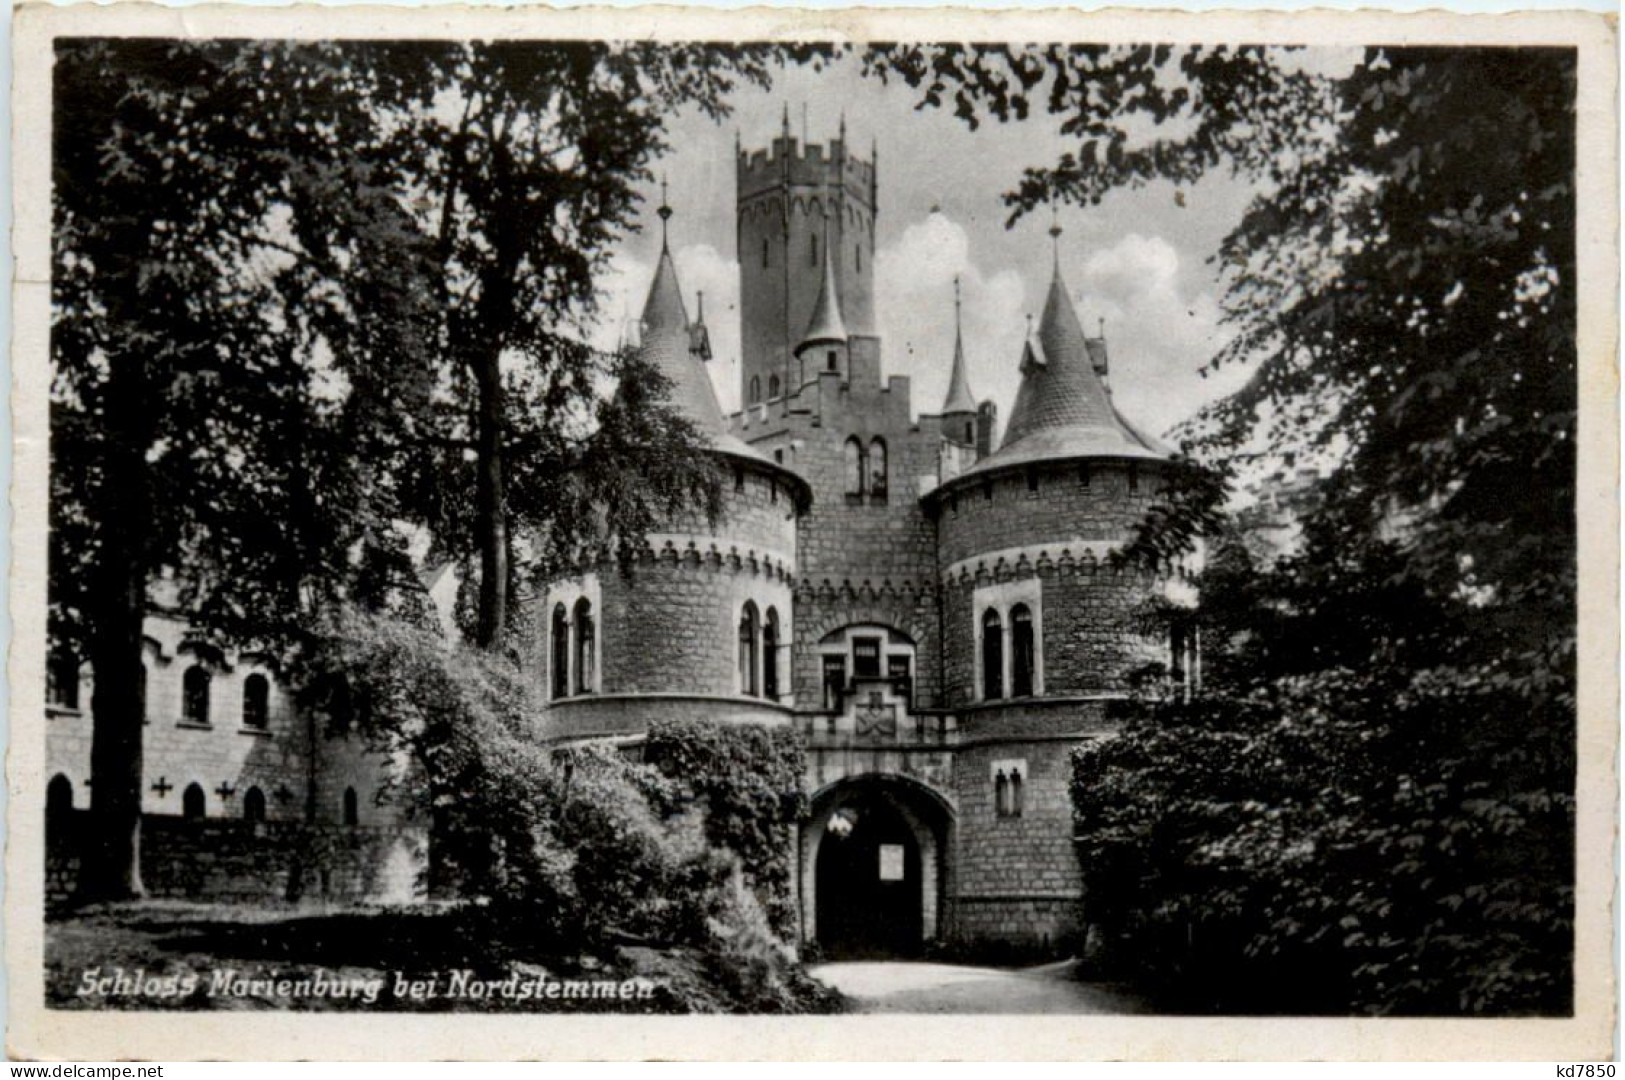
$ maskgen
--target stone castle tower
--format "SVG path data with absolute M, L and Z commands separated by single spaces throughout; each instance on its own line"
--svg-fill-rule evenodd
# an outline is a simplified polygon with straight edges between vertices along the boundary
M 937 412 L 914 416 L 909 379 L 885 375 L 874 321 L 873 268 L 876 168 L 849 153 L 845 131 L 829 146 L 802 146 L 786 126 L 767 150 L 737 153 L 742 339 L 742 411 L 723 417 L 704 366 L 710 354 L 703 318 L 689 321 L 670 252 L 663 247 L 644 312 L 642 349 L 673 381 L 672 400 L 700 427 L 733 477 L 722 521 L 674 520 L 653 538 L 648 564 L 629 580 L 592 564 L 550 586 L 537 613 L 538 647 L 565 738 L 637 737 L 655 717 L 680 716 L 792 726 L 806 747 L 812 814 L 798 836 L 802 936 L 835 954 L 908 954 L 937 939 L 1056 946 L 1082 927 L 1081 873 L 1071 844 L 1070 751 L 1110 732 L 1109 703 L 1126 696 L 1130 674 L 1154 661 L 1184 679 L 1195 673 L 1188 643 L 1146 639 L 1135 628 L 1134 609 L 1172 583 L 1116 568 L 1109 560 L 1148 509 L 1172 450 L 1123 419 L 1109 393 L 1106 341 L 1085 334 L 1062 274 L 1058 228 L 1044 313 L 1017 358 L 1022 382 L 1002 441 L 993 404 L 974 398 L 963 340 L 956 334 L 947 395 Z

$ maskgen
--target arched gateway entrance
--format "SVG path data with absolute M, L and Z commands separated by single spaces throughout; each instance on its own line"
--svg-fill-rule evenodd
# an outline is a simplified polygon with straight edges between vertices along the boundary
M 840 782 L 818 794 L 803 839 L 803 912 L 805 937 L 817 942 L 827 957 L 847 959 L 918 956 L 926 942 L 937 936 L 944 881 L 943 856 L 948 847 L 951 814 L 944 800 L 919 783 L 901 778 L 877 776 Z

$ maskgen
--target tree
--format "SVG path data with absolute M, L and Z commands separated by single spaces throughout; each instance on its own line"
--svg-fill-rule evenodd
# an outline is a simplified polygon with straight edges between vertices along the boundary
M 921 88 L 925 106 L 949 100 L 970 124 L 1049 110 L 1078 147 L 1029 173 L 1008 199 L 1015 215 L 1052 200 L 1098 204 L 1113 188 L 1168 181 L 1177 193 L 1217 169 L 1247 178 L 1260 192 L 1219 250 L 1233 339 L 1209 363 L 1254 365 L 1249 384 L 1183 429 L 1199 463 L 1262 463 L 1284 473 L 1307 459 L 1323 467 L 1299 548 L 1280 561 L 1248 561 L 1234 548 L 1210 571 L 1197 617 L 1213 655 L 1207 692 L 1196 703 L 1145 703 L 1117 740 L 1081 754 L 1074 793 L 1094 908 L 1173 971 L 1206 975 L 1207 1006 L 1415 1012 L 1561 1012 L 1570 1006 L 1575 726 L 1575 55 L 1571 49 L 1366 49 L 1340 72 L 1316 71 L 1317 56 L 1277 49 L 900 47 L 871 54 L 872 69 Z M 1211 483 L 1182 484 L 1136 538 L 1129 557 L 1167 558 L 1166 528 L 1190 535 L 1210 526 L 1224 493 Z M 1301 996 L 1314 979 L 1326 995 L 1315 1003 Z
M 631 455 L 616 457 L 613 511 L 645 518 L 674 497 L 715 501 L 714 480 L 692 452 L 693 434 L 668 418 L 633 416 L 632 407 L 659 408 L 660 398 L 624 392 L 598 421 L 602 434 L 589 450 L 581 423 L 607 374 L 603 359 L 582 344 L 584 323 L 594 312 L 596 274 L 604 268 L 611 242 L 633 226 L 638 184 L 650 178 L 649 163 L 664 150 L 665 119 L 678 107 L 694 106 L 715 117 L 726 113 L 725 97 L 741 80 L 765 86 L 772 62 L 790 54 L 775 47 L 627 44 L 584 42 L 447 44 L 427 49 L 432 86 L 399 115 L 396 144 L 425 229 L 432 238 L 433 275 L 443 282 L 438 340 L 444 361 L 442 417 L 427 439 L 422 505 L 441 557 L 478 562 L 477 642 L 500 649 L 509 622 L 514 534 L 593 523 L 594 514 L 557 514 L 559 499 L 581 489 L 569 466 L 604 462 L 610 443 Z M 617 424 L 636 426 L 647 440 L 616 440 Z M 633 460 L 666 463 L 652 474 L 619 467 Z
M 199 624 L 243 639 L 276 640 L 292 632 L 362 564 L 386 563 L 399 554 L 373 453 L 391 425 L 380 394 L 332 394 L 332 383 L 388 388 L 394 402 L 411 402 L 426 289 L 420 280 L 378 272 L 406 222 L 367 148 L 372 120 L 355 108 L 364 76 L 331 47 L 76 39 L 60 43 L 55 74 L 51 573 L 52 635 L 89 658 L 94 669 L 91 828 L 80 890 L 88 899 L 139 895 L 143 622 L 159 575 L 172 574 L 170 601 L 189 610 Z M 383 305 L 378 280 L 397 292 Z

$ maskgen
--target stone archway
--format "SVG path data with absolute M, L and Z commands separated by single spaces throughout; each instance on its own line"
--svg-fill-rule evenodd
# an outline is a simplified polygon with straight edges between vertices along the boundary
M 802 907 L 804 939 L 817 943 L 828 958 L 917 957 L 939 931 L 953 816 L 945 800 L 918 782 L 897 776 L 869 775 L 840 781 L 814 796 L 813 813 L 802 832 Z

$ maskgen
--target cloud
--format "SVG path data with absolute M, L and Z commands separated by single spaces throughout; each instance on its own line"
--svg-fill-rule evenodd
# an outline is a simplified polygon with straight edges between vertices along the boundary
M 1026 290 L 1020 275 L 1011 269 L 991 270 L 976 264 L 968 230 L 939 211 L 907 226 L 897 244 L 881 248 L 876 257 L 875 278 L 877 318 L 884 342 L 886 372 L 911 376 L 915 413 L 936 413 L 945 399 L 953 356 L 954 338 L 953 279 L 961 278 L 963 332 L 969 382 L 979 401 L 991 397 L 1005 414 L 1020 380 L 1017 366 L 1024 325 Z

